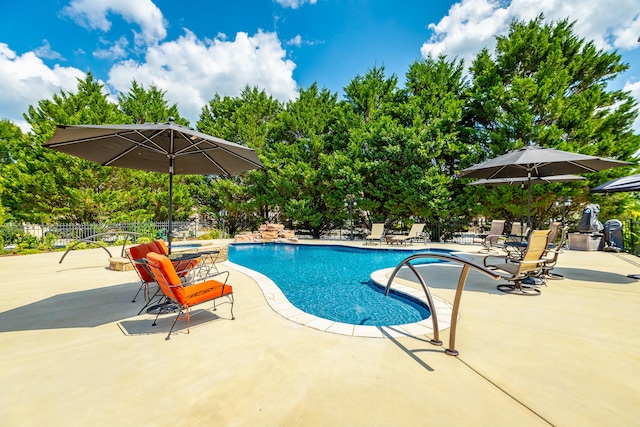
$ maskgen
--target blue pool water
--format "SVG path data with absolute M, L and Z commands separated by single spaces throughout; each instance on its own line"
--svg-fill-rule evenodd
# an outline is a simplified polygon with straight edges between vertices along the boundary
M 370 280 L 370 273 L 383 268 L 393 268 L 406 257 L 422 251 L 378 250 L 329 245 L 259 244 L 234 244 L 229 247 L 229 260 L 235 263 L 261 273 L 273 280 L 293 305 L 306 312 L 319 317 L 339 322 L 358 325 L 387 326 L 418 322 L 429 317 L 431 313 L 427 307 L 419 301 L 390 293 L 388 297 L 383 296 L 384 291 Z M 435 259 L 428 259 L 421 262 L 440 262 Z M 450 251 L 430 250 L 442 254 Z

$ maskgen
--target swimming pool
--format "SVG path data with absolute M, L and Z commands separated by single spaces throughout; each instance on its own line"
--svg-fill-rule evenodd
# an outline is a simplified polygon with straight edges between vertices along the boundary
M 404 294 L 390 293 L 389 297 L 385 297 L 382 289 L 370 280 L 371 273 L 382 268 L 391 268 L 410 255 L 426 251 L 398 250 L 384 250 L 331 245 L 302 245 L 277 243 L 279 244 L 234 244 L 229 247 L 229 260 L 234 263 L 262 273 L 273 281 L 293 305 L 303 311 L 324 319 L 354 325 L 387 326 L 414 323 L 428 318 L 431 314 L 427 305 L 418 299 Z M 433 250 L 440 253 L 450 253 L 444 250 Z M 432 259 L 424 262 L 439 262 Z

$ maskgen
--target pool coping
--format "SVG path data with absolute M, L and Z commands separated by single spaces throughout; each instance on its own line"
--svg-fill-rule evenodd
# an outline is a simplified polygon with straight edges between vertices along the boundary
M 432 317 L 414 323 L 386 326 L 353 325 L 322 318 L 303 311 L 293 305 L 287 298 L 281 290 L 270 278 L 263 274 L 230 261 L 224 261 L 219 264 L 229 267 L 250 277 L 257 283 L 270 307 L 277 313 L 289 320 L 298 324 L 325 332 L 357 337 L 380 338 L 397 338 L 409 336 L 414 337 L 433 333 Z M 439 331 L 449 328 L 452 314 L 452 307 L 446 300 L 433 296 Z M 393 290 L 417 300 L 428 306 L 428 303 L 423 291 L 394 282 Z M 373 281 L 384 288 L 388 280 L 388 276 L 394 268 L 386 268 L 372 272 L 370 276 Z

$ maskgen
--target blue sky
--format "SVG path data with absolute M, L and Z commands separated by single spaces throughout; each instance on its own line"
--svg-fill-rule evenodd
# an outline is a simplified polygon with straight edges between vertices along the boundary
M 462 0 L 457 2 L 442 0 L 250 0 L 246 1 L 92 0 L 21 0 L 3 2 L 0 30 L 0 118 L 6 118 L 26 129 L 22 115 L 28 107 L 61 91 L 75 91 L 78 77 L 83 78 L 86 71 L 91 70 L 114 99 L 129 88 L 134 78 L 147 87 L 154 84 L 165 90 L 167 99 L 177 103 L 182 115 L 195 124 L 202 106 L 216 94 L 236 96 L 245 85 L 256 86 L 283 101 L 295 99 L 299 90 L 315 82 L 342 96 L 342 88 L 358 75 L 375 66 L 384 66 L 388 75 L 397 74 L 401 86 L 410 63 L 429 55 L 445 54 L 450 58 L 464 58 L 467 66 L 482 47 L 493 50 L 496 35 L 505 34 L 512 19 L 530 20 L 542 12 L 549 21 L 567 18 L 576 21 L 575 30 L 579 36 L 594 41 L 600 49 L 618 51 L 631 69 L 611 84 L 611 88 L 624 88 L 640 100 L 640 0 Z M 634 128 L 640 133 L 640 119 Z

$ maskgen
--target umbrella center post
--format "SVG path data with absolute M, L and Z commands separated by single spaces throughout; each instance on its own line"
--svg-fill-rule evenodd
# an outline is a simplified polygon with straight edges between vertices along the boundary
M 168 231 L 167 235 L 168 241 L 168 253 L 171 254 L 172 244 L 172 236 L 173 232 L 172 225 L 173 220 L 172 216 L 173 206 L 172 200 L 173 186 L 174 164 L 175 159 L 175 155 L 169 155 L 169 195 L 168 206 L 169 204 L 168 213 Z

